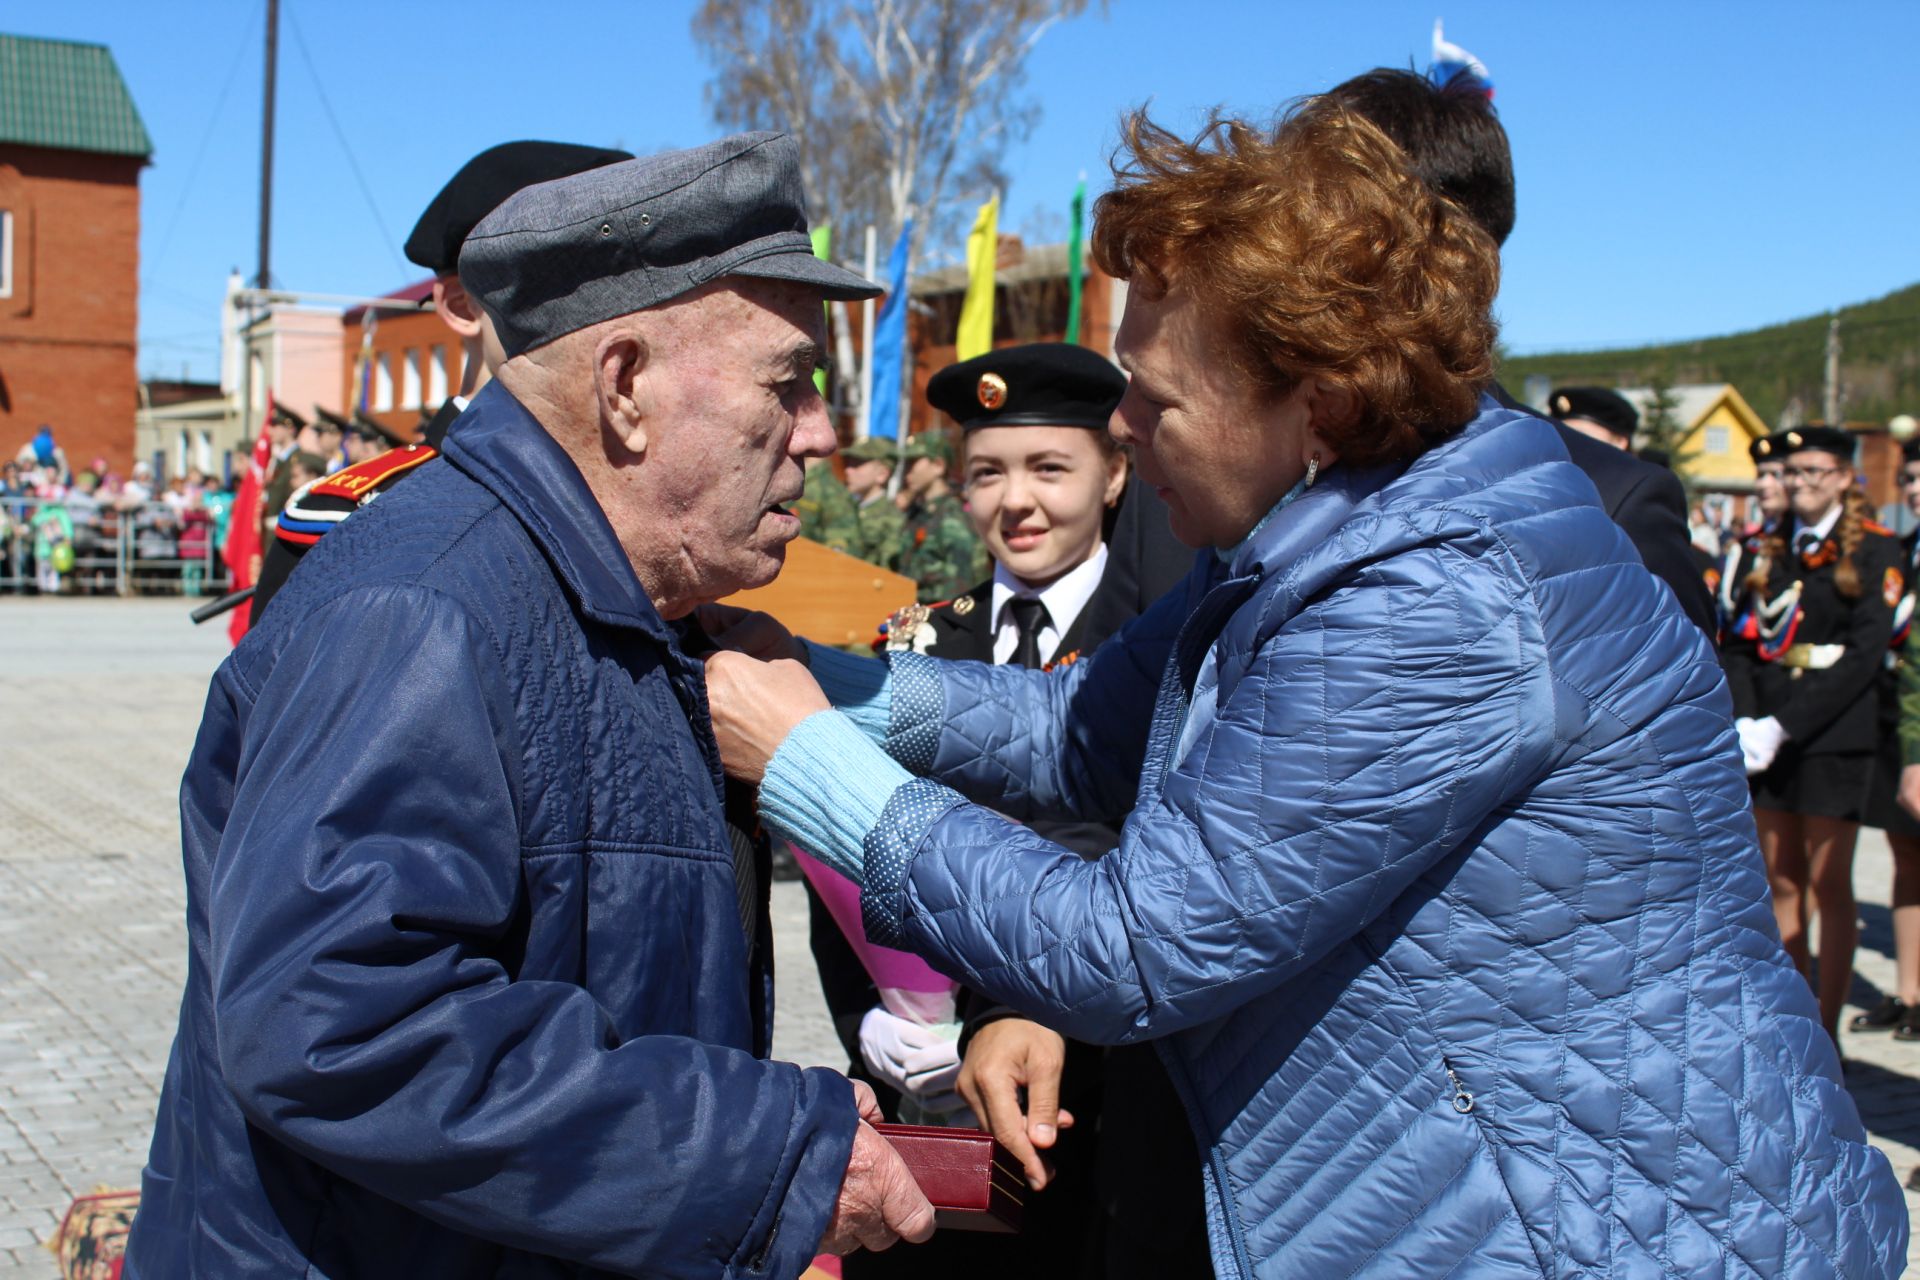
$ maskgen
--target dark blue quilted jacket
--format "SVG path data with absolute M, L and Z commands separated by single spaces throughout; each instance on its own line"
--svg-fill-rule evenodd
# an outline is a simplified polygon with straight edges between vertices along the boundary
M 929 777 L 899 789 L 867 845 L 868 932 L 919 951 L 967 983 L 1091 1042 L 1157 1041 L 1204 1149 L 1214 1258 L 1221 1277 L 1895 1276 L 1909 1227 L 1888 1161 L 1869 1146 L 1808 989 L 1781 952 L 1721 677 L 1707 643 L 1605 515 L 1546 424 L 1487 403 L 1465 432 L 1397 473 L 1335 471 L 1266 524 L 1224 565 L 1204 556 L 1181 598 L 1164 601 L 1088 660 L 1056 675 L 896 655 L 889 751 Z M 1014 815 L 1131 813 L 1116 852 L 1091 864 L 960 798 L 943 783 Z
M 188 980 L 131 1246 L 129 1277 L 352 1277 L 797 1276 L 806 1266 L 837 1196 L 856 1121 L 849 1085 L 835 1074 L 766 1061 L 772 994 L 763 898 L 750 948 L 721 810 L 717 754 L 705 723 L 703 674 L 647 600 L 577 469 L 498 383 L 478 396 L 437 461 L 327 535 L 215 678 L 181 793 L 190 949 Z

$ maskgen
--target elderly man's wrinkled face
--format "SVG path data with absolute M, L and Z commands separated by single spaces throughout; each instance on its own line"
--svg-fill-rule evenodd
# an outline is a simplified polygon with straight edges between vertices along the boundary
M 777 575 L 801 522 L 787 507 L 803 492 L 805 458 L 830 455 L 837 443 L 813 374 L 825 359 L 823 310 L 819 293 L 805 287 L 736 277 L 686 306 L 649 361 L 645 392 L 658 427 L 640 470 L 673 538 L 672 564 L 663 566 L 655 603 L 673 611 L 768 583 Z

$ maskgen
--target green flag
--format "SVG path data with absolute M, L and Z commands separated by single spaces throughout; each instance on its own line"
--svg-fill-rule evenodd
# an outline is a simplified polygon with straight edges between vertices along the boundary
M 813 254 L 819 259 L 830 262 L 832 227 L 830 223 L 823 223 L 810 228 L 810 234 Z M 826 381 L 827 375 L 825 369 L 817 369 L 813 377 L 817 391 L 824 397 L 826 393 Z M 829 325 L 831 322 L 831 304 L 823 304 Z
M 1082 247 L 1086 186 L 1083 178 L 1077 185 L 1071 204 L 1068 256 L 1069 306 L 1064 338 L 1067 343 L 1079 344 L 1081 340 L 1081 321 L 1083 278 Z

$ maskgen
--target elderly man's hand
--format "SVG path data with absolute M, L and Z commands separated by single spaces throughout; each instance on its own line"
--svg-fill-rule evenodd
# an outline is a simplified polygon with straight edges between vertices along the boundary
M 934 1229 L 934 1211 L 896 1151 L 870 1126 L 883 1118 L 870 1086 L 852 1081 L 861 1118 L 835 1210 L 818 1247 L 821 1252 L 842 1256 L 859 1248 L 880 1252 L 902 1238 L 917 1244 L 931 1237 Z
M 768 764 L 789 733 L 805 718 L 830 706 L 806 666 L 788 659 L 765 662 L 728 650 L 717 650 L 705 658 L 710 714 L 725 769 L 730 776 L 756 785 L 763 779 Z
M 1049 1183 L 1053 1171 L 1041 1152 L 1054 1145 L 1058 1132 L 1074 1125 L 1073 1115 L 1058 1106 L 1066 1043 L 1061 1035 L 1031 1020 L 1009 1017 L 988 1023 L 973 1034 L 957 1082 L 958 1091 L 1010 1153 L 1022 1162 L 1030 1187 L 1040 1191 Z M 1024 1108 L 1018 1093 L 1026 1091 Z
M 700 627 L 717 647 L 743 653 L 761 660 L 790 659 L 806 663 L 807 650 L 786 627 L 769 614 L 728 605 L 709 603 L 699 607 L 696 612 Z

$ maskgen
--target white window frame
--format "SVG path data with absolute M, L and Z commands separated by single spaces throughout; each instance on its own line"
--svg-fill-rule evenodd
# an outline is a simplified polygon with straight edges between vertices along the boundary
M 373 355 L 374 367 L 372 410 L 376 412 L 385 412 L 393 409 L 393 398 L 394 388 L 390 353 L 380 352 Z
M 1704 444 L 1706 453 L 1713 455 L 1723 455 L 1729 453 L 1731 445 L 1730 430 L 1727 426 L 1712 425 L 1705 428 Z
M 449 346 L 442 344 L 429 349 L 428 406 L 436 409 L 448 399 L 449 377 Z
M 401 352 L 402 371 L 401 408 L 418 409 L 421 405 L 422 383 L 420 361 L 426 352 L 412 349 Z
M 14 293 L 14 213 L 7 209 L 0 209 L 0 298 L 11 298 Z

